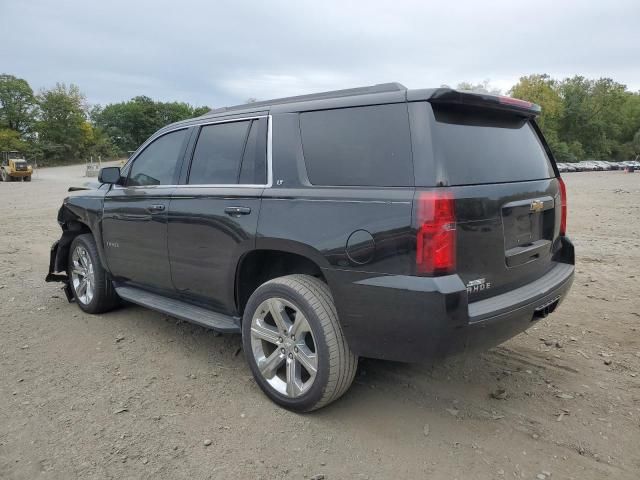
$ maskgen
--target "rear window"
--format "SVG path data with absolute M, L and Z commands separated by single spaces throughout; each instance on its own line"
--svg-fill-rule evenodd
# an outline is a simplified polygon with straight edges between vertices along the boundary
M 300 124 L 304 156 L 310 182 L 315 185 L 338 186 L 412 186 L 414 182 L 407 108 L 405 104 L 382 105 L 300 113 Z
M 534 129 L 527 119 L 509 113 L 465 107 L 434 105 L 435 124 L 433 129 L 434 153 L 450 185 L 462 185 L 537 180 L 550 178 L 556 176 L 544 149 Z
M 188 183 L 198 185 L 220 185 L 235 184 L 264 185 L 266 181 L 266 118 L 252 120 L 213 124 L 203 126 L 199 134 L 190 169 Z

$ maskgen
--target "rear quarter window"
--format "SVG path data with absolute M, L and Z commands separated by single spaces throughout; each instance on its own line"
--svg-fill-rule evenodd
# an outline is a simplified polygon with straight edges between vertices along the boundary
M 313 185 L 340 186 L 413 186 L 414 182 L 408 116 L 406 104 L 392 104 L 318 111 L 300 113 L 300 125 L 304 156 L 309 180 Z
M 531 123 L 528 119 L 510 113 L 499 112 L 486 109 L 462 108 L 455 106 L 434 105 L 433 139 L 435 156 L 450 185 L 465 185 L 537 180 L 555 177 L 555 173 L 538 136 Z

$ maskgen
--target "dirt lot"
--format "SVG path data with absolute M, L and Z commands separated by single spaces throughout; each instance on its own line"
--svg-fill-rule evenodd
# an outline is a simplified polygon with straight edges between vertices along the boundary
M 297 415 L 277 408 L 259 391 L 244 360 L 239 336 L 223 336 L 132 305 L 102 316 L 87 315 L 65 300 L 58 284 L 44 284 L 49 246 L 59 235 L 56 212 L 69 184 L 82 184 L 81 166 L 41 170 L 31 183 L 0 184 L 0 478 L 21 479 L 185 478 L 255 478 L 398 479 L 402 478 L 459 479 L 509 478 L 640 479 L 640 295 L 640 175 L 611 172 L 568 174 L 569 229 L 578 250 L 577 275 L 572 292 L 558 312 L 524 334 L 481 356 L 458 357 L 432 367 L 363 360 L 353 388 L 336 404 L 310 415 Z M 490 397 L 502 388 L 507 398 Z

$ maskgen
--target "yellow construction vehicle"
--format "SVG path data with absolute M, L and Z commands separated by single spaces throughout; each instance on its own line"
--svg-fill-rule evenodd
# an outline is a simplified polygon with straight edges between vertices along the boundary
M 31 177 L 33 171 L 32 166 L 28 165 L 24 155 L 16 151 L 1 152 L 2 157 L 0 164 L 0 179 L 5 182 L 24 180 L 22 181 L 31 181 Z

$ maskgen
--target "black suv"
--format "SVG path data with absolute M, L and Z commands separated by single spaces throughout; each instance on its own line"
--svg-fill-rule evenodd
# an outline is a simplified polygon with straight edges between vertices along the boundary
M 48 281 L 66 281 L 65 292 L 84 312 L 105 313 L 124 299 L 221 332 L 242 332 L 244 351 L 259 387 L 275 402 L 294 411 L 309 411 L 327 405 L 350 388 L 359 356 L 414 362 L 479 346 L 486 348 L 511 338 L 554 310 L 570 289 L 574 271 L 574 248 L 566 235 L 566 192 L 550 151 L 534 120 L 541 107 L 521 100 L 442 88 L 411 90 L 393 83 L 223 108 L 161 129 L 141 146 L 122 169 L 111 167 L 100 171 L 101 188 L 79 192 L 65 200 L 57 218 L 64 234 L 52 247 Z

